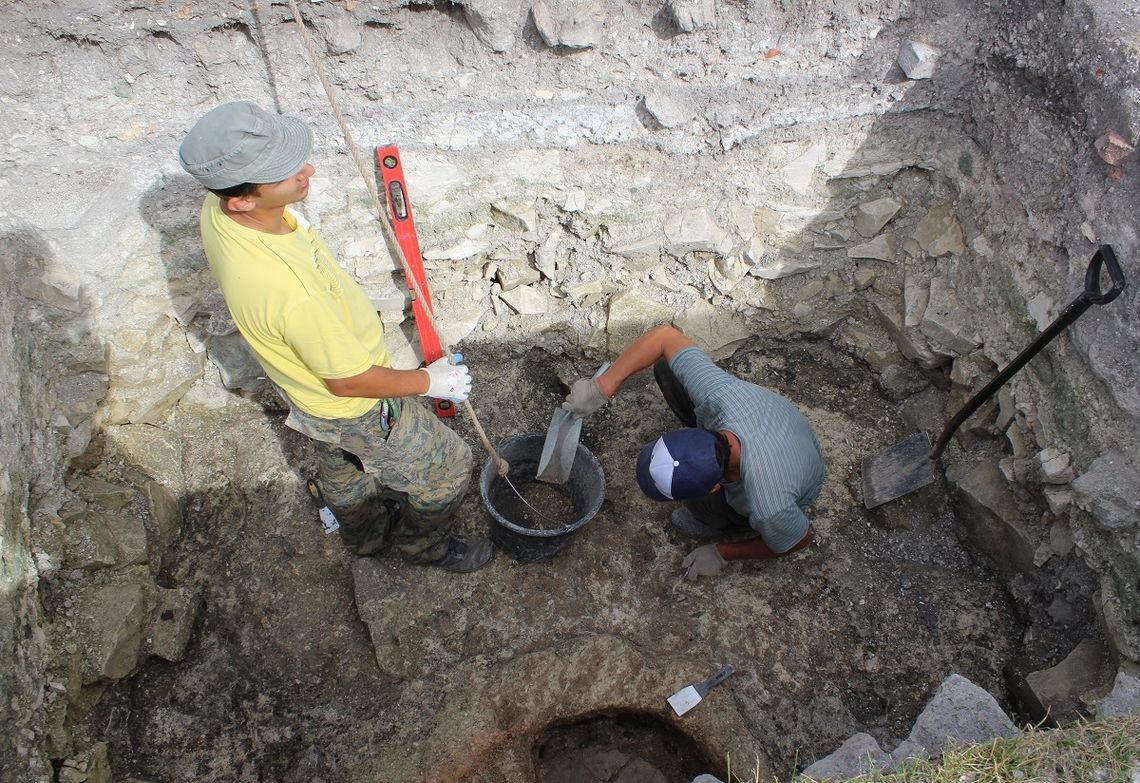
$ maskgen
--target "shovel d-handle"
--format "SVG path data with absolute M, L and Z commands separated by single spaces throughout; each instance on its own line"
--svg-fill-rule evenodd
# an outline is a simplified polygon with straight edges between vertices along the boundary
M 945 426 L 930 455 L 931 461 L 938 461 L 951 437 L 961 424 L 967 419 L 1004 384 L 1061 332 L 1083 314 L 1093 304 L 1104 305 L 1116 299 L 1126 288 L 1126 280 L 1110 245 L 1101 245 L 1091 260 L 1085 274 L 1084 289 L 1036 339 L 964 405 Z M 1112 286 L 1106 291 L 1102 291 L 1100 279 L 1106 269 Z

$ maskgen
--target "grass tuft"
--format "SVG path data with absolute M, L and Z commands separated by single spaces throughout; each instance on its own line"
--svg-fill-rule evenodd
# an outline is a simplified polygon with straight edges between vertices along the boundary
M 846 783 L 1140 783 L 1140 711 L 1095 721 L 1083 721 L 1062 729 L 1029 729 L 1016 739 L 997 739 L 978 745 L 951 746 L 937 761 L 913 759 L 891 773 L 873 773 L 849 779 Z M 824 783 L 811 778 L 796 776 L 763 778 L 757 768 L 745 777 L 737 777 L 729 764 L 728 783 Z

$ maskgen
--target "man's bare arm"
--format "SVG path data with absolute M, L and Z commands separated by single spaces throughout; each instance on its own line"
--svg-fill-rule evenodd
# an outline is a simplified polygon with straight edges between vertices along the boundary
M 323 380 L 329 391 L 337 397 L 386 398 L 421 395 L 427 392 L 431 378 L 425 369 L 407 370 L 399 370 L 377 366 L 373 366 L 363 373 L 345 378 Z
M 607 399 L 612 397 L 624 382 L 634 374 L 653 365 L 658 359 L 663 358 L 670 360 L 682 349 L 696 344 L 682 333 L 670 325 L 660 325 L 651 329 L 639 337 L 625 349 L 619 357 L 613 361 L 608 370 L 597 378 L 598 385 Z

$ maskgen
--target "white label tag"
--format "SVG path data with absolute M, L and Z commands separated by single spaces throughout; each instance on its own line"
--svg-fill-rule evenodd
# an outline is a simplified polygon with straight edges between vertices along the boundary
M 319 509 L 319 514 L 323 529 L 326 535 L 335 532 L 339 529 L 339 522 L 329 507 L 325 506 Z

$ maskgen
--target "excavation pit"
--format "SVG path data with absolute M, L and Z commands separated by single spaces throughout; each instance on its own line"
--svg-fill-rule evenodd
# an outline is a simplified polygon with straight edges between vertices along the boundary
M 499 445 L 498 455 L 510 465 L 507 477 L 498 475 L 498 460 L 487 458 L 480 479 L 481 498 L 491 517 L 490 534 L 496 544 L 521 562 L 548 562 L 566 550 L 576 535 L 599 511 L 605 495 L 605 475 L 599 460 L 584 446 L 578 443 L 573 467 L 566 482 L 559 484 L 536 480 L 536 473 L 545 437 L 543 433 L 527 433 L 509 438 Z

